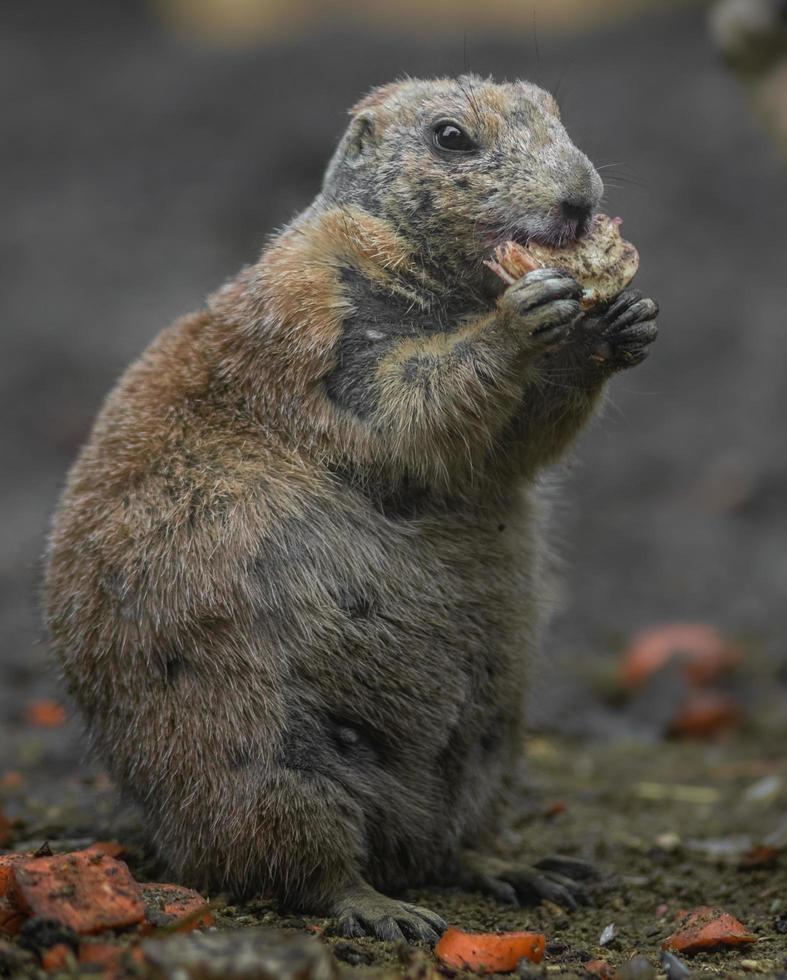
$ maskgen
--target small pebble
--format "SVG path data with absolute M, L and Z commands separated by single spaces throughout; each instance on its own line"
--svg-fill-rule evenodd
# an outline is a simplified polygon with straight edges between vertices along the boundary
M 783 785 L 783 781 L 781 777 L 774 775 L 764 777 L 750 785 L 744 793 L 742 797 L 748 802 L 768 803 L 774 799 L 781 793 Z
M 598 942 L 600 946 L 605 946 L 611 943 L 616 938 L 617 930 L 614 923 L 609 923 L 603 930 L 599 938 Z
M 690 975 L 690 971 L 686 964 L 673 954 L 667 951 L 662 951 L 661 958 L 661 966 L 667 976 L 668 980 L 683 980 Z

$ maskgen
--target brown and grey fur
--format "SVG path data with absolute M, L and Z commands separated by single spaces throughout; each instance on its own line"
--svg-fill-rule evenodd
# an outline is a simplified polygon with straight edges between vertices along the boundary
M 435 915 L 385 896 L 431 880 L 480 885 L 507 899 L 538 893 L 569 899 L 567 882 L 523 868 L 494 867 L 467 850 L 482 840 L 519 750 L 527 666 L 539 641 L 544 607 L 539 472 L 562 455 L 595 409 L 610 373 L 641 360 L 655 333 L 655 304 L 629 291 L 600 320 L 579 315 L 577 283 L 554 270 L 541 270 L 495 297 L 481 265 L 492 244 L 514 234 L 559 240 L 581 232 L 581 221 L 564 217 L 561 201 L 596 208 L 602 185 L 590 162 L 570 143 L 550 95 L 528 83 L 498 85 L 468 75 L 459 80 L 405 81 L 376 90 L 356 107 L 316 200 L 202 310 L 166 329 L 111 393 L 69 479 L 52 531 L 46 587 L 48 625 L 71 690 L 116 781 L 139 803 L 158 849 L 177 876 L 213 889 L 272 892 L 293 906 L 339 917 L 345 933 L 432 938 L 443 924 Z M 435 146 L 432 126 L 439 119 L 456 120 L 477 140 L 479 152 L 456 155 Z

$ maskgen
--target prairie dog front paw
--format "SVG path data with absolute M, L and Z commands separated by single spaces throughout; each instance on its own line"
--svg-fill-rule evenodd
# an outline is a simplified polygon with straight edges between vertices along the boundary
M 650 345 L 656 340 L 658 333 L 656 321 L 658 306 L 654 300 L 643 296 L 639 290 L 629 289 L 623 291 L 604 313 L 594 322 L 589 332 L 591 337 L 591 358 L 594 362 L 611 370 L 619 370 L 635 366 L 648 356 Z
M 583 290 L 578 282 L 566 273 L 554 269 L 542 268 L 529 273 L 506 289 L 498 301 L 501 313 L 510 319 L 522 333 L 523 346 L 535 352 L 540 352 L 559 345 L 567 338 L 570 328 L 580 313 L 580 298 Z

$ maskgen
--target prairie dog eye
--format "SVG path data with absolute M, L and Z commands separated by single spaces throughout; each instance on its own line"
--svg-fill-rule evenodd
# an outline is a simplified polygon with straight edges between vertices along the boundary
M 434 141 L 439 148 L 450 151 L 459 152 L 471 152 L 477 150 L 478 146 L 472 138 L 456 123 L 444 120 L 437 123 L 433 126 Z

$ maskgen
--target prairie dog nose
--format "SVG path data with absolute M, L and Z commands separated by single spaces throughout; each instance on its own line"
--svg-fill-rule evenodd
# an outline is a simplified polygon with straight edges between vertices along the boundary
M 562 200 L 560 204 L 561 215 L 574 232 L 574 237 L 580 238 L 587 232 L 594 208 L 594 204 L 587 199 L 572 196 Z

